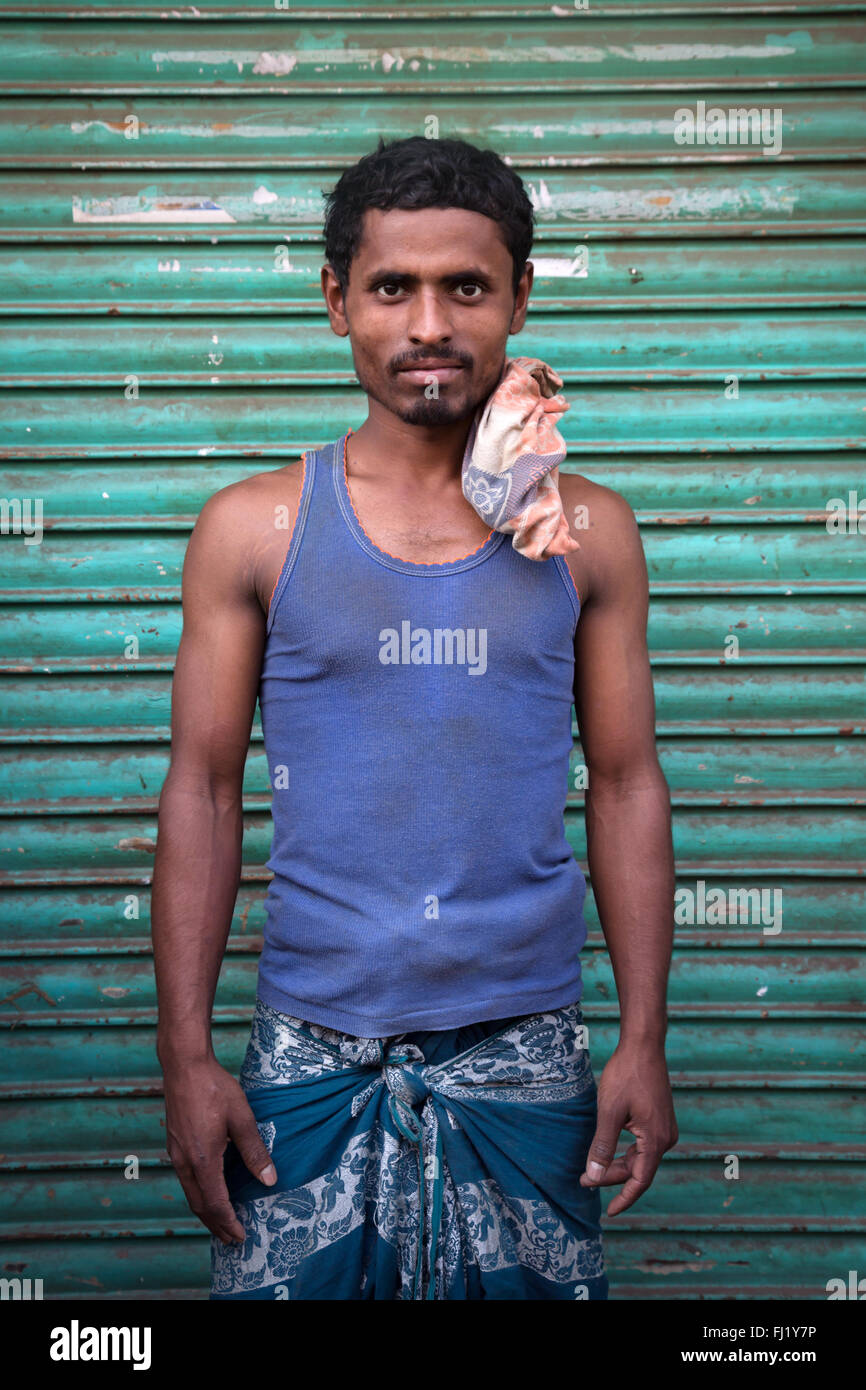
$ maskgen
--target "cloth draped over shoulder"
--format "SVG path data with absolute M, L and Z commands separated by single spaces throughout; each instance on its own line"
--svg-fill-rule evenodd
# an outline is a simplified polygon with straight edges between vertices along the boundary
M 596 1120 L 596 1090 L 578 1004 L 518 1019 L 443 1063 L 430 1065 L 410 1034 L 389 1038 L 358 1038 L 286 1015 L 259 1000 L 240 1080 L 279 1176 L 269 1189 L 248 1172 L 231 1143 L 225 1154 L 225 1174 L 231 1200 L 245 1230 L 245 1241 L 236 1247 L 211 1238 L 211 1299 L 339 1299 L 607 1298 L 600 1220 L 600 1193 L 578 1184 Z
M 566 444 L 556 425 L 569 405 L 559 392 L 563 380 L 549 365 L 534 357 L 507 358 L 499 383 L 475 415 L 466 444 L 462 468 L 462 493 L 489 527 L 513 535 L 512 547 L 529 559 L 542 560 L 580 547 L 570 533 L 558 489 L 559 465 L 566 456 Z

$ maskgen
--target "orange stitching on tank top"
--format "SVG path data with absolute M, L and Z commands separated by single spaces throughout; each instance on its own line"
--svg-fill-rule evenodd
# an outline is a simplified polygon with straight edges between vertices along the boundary
M 301 505 L 306 477 L 306 451 L 302 457 L 302 485 L 299 493 L 298 508 L 290 539 L 273 587 L 268 606 L 267 617 L 269 617 L 274 595 L 281 576 L 285 567 L 286 560 L 292 545 L 301 511 Z
M 495 531 L 492 527 L 487 535 L 473 551 L 454 560 L 439 562 L 428 562 L 412 561 L 393 554 L 377 544 L 368 534 L 362 524 L 352 501 L 348 486 L 347 465 L 347 448 L 348 436 L 355 431 L 349 429 L 344 439 L 344 449 L 343 466 L 345 486 L 350 505 L 360 528 L 372 545 L 383 553 L 404 563 L 428 567 L 436 567 L 453 564 L 472 556 L 485 546 Z
M 565 567 L 577 595 L 579 604 L 582 606 L 582 602 L 576 582 L 566 559 L 565 561 Z

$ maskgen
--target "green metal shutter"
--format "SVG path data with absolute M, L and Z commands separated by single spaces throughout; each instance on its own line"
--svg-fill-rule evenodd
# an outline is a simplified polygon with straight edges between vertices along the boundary
M 612 1297 L 826 1297 L 825 1281 L 862 1266 L 866 1069 L 863 1062 L 864 534 L 827 530 L 828 499 L 864 495 L 863 449 L 863 17 L 856 5 L 595 2 L 586 11 L 541 3 L 386 3 L 277 6 L 236 0 L 0 3 L 1 307 L 8 324 L 0 348 L 4 513 L 2 729 L 4 735 L 2 1161 L 3 1274 L 43 1279 L 45 1296 L 207 1296 L 208 1246 L 164 1157 L 148 903 L 158 794 L 167 768 L 171 674 L 181 621 L 178 584 L 194 516 L 214 490 L 333 438 L 365 416 L 347 345 L 330 334 L 319 291 L 321 190 L 377 139 L 430 131 L 495 146 L 527 180 L 538 208 L 535 303 L 518 350 L 551 360 L 567 381 L 569 466 L 624 492 L 640 518 L 652 583 L 650 626 L 661 761 L 672 790 L 679 889 L 782 890 L 783 929 L 773 936 L 749 919 L 679 925 L 671 979 L 668 1051 L 682 1139 L 646 1195 L 606 1229 Z M 252 1010 L 270 831 L 268 782 L 257 722 L 245 780 L 245 868 L 216 1008 L 217 1053 L 238 1068 Z M 783 149 L 676 144 L 673 113 L 695 105 L 782 109 Z M 615 989 L 596 917 L 591 917 L 584 1000 L 597 1076 L 617 1039 Z M 27 500 L 45 505 L 42 544 L 27 544 L 16 519 Z M 566 819 L 576 856 L 586 864 L 579 791 Z M 740 1157 L 740 1179 L 724 1178 L 726 1155 Z M 123 1176 L 129 1154 L 141 1162 L 137 1180 Z

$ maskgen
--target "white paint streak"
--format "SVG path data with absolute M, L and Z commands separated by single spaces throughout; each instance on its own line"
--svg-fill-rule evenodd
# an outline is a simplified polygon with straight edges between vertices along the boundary
M 152 61 L 158 66 L 168 63 L 180 65 L 196 63 L 217 66 L 236 64 L 241 68 L 244 62 L 254 62 L 258 55 L 258 50 L 249 51 L 240 53 L 236 50 L 200 50 L 182 49 L 177 50 L 154 51 L 151 55 Z
M 666 44 L 648 45 L 636 44 L 629 47 L 611 46 L 609 51 L 613 54 L 640 62 L 668 61 L 673 62 L 714 59 L 767 58 L 786 56 L 796 53 L 796 45 L 760 45 L 688 44 Z
M 72 200 L 72 219 L 75 224 L 100 223 L 138 224 L 151 223 L 192 224 L 209 223 L 234 224 L 236 219 L 210 199 L 197 197 L 158 197 L 152 200 L 127 195 L 99 199 L 74 196 Z
M 264 186 L 260 184 L 255 190 L 253 194 L 253 202 L 258 206 L 269 204 L 278 201 L 278 195 Z
M 295 68 L 298 60 L 296 54 L 281 52 L 262 52 L 253 67 L 253 73 L 283 76 L 287 75 Z
M 71 122 L 69 127 L 71 132 L 77 134 L 84 134 L 94 127 L 103 129 L 112 133 L 117 133 L 116 126 L 107 121 L 101 120 L 94 120 L 90 121 L 75 121 Z
M 621 219 L 644 221 L 676 220 L 680 217 L 710 221 L 738 221 L 752 210 L 760 214 L 775 213 L 791 216 L 797 199 L 792 192 L 779 190 L 771 185 L 748 187 L 737 185 L 728 188 L 693 187 L 652 190 L 630 189 L 588 191 L 576 217 L 578 221 L 610 221 Z
M 206 67 L 216 68 L 234 65 L 240 75 L 246 65 L 251 65 L 253 73 L 283 76 L 291 72 L 298 63 L 297 55 L 287 52 L 265 52 L 258 50 L 224 50 L 218 49 L 206 50 L 181 49 L 176 50 L 152 51 L 151 60 L 159 70 L 164 64 L 179 67 L 197 65 L 200 73 Z
M 533 256 L 532 260 L 537 276 L 553 277 L 586 278 L 589 270 L 585 267 L 581 268 L 579 258 Z
M 530 196 L 533 203 L 537 208 L 551 208 L 553 204 L 550 193 L 545 181 L 541 178 L 538 185 L 538 191 L 536 194 L 534 185 L 530 185 Z

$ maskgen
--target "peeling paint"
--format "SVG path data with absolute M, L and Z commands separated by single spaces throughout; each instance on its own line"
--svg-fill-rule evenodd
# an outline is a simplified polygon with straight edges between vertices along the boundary
M 128 224 L 165 223 L 178 224 L 235 223 L 236 219 L 217 203 L 206 197 L 156 195 L 152 200 L 146 195 L 121 195 L 99 198 L 75 195 L 72 200 L 72 219 L 75 224 L 96 224 L 105 223 Z
M 588 274 L 586 263 L 577 257 L 557 257 L 533 256 L 532 260 L 537 276 L 553 277 L 586 278 Z
M 751 58 L 760 59 L 790 56 L 798 51 L 796 46 L 789 43 L 750 45 L 708 44 L 703 43 L 662 43 L 654 45 L 637 44 L 626 47 L 610 46 L 609 53 L 640 62 L 679 62 L 724 59 L 736 59 Z
M 252 69 L 254 73 L 283 76 L 290 74 L 299 61 L 295 54 L 287 52 L 261 52 Z

